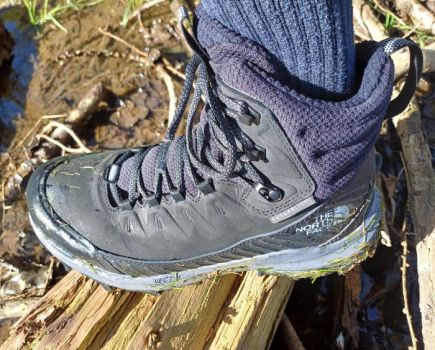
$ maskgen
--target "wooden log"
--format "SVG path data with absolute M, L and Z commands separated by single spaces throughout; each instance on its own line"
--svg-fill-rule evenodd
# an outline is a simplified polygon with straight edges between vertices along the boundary
M 132 349 L 265 349 L 269 345 L 293 286 L 293 281 L 287 277 L 267 276 L 259 276 L 254 272 L 213 277 L 199 284 L 165 292 L 159 296 L 115 290 L 110 292 L 77 272 L 72 271 L 50 291 L 15 324 L 8 339 L 0 348 L 4 350 L 15 349 Z
M 340 332 L 336 334 L 336 338 L 340 337 L 343 331 L 346 333 L 352 348 L 356 349 L 358 348 L 359 340 L 358 313 L 359 309 L 361 286 L 361 269 L 359 265 L 357 265 L 344 276 L 343 297 L 341 308 L 341 312 L 340 323 L 341 327 Z
M 408 200 L 417 246 L 417 261 L 419 292 L 419 302 L 421 317 L 423 341 L 425 349 L 435 349 L 435 228 L 435 176 L 432 166 L 430 150 L 423 134 L 420 113 L 417 102 L 413 100 L 405 111 L 393 119 L 394 124 L 400 137 L 408 185 Z
M 282 340 L 282 344 L 280 344 L 280 348 L 284 350 L 305 350 L 305 349 L 288 316 L 284 313 L 280 322 L 277 330 L 277 334 L 280 338 Z

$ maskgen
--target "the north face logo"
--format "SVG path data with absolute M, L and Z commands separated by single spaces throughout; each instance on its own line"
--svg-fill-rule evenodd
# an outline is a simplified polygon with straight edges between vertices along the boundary
M 346 206 L 341 206 L 333 209 L 317 216 L 314 222 L 296 228 L 296 233 L 304 233 L 307 235 L 319 233 L 329 230 L 338 224 L 349 218 L 350 208 Z

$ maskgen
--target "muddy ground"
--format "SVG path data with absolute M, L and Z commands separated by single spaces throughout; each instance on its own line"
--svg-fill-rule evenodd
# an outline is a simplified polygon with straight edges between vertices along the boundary
M 16 172 L 16 167 L 28 158 L 30 151 L 37 141 L 33 127 L 45 116 L 60 115 L 74 108 L 87 90 L 101 82 L 106 92 L 104 99 L 78 130 L 77 134 L 90 150 L 130 147 L 159 141 L 165 131 L 168 112 L 168 96 L 167 87 L 156 70 L 156 65 L 170 65 L 174 71 L 182 71 L 188 55 L 180 37 L 173 13 L 168 5 L 156 6 L 142 15 L 142 22 L 134 17 L 126 28 L 119 26 L 124 8 L 116 1 L 106 1 L 104 4 L 60 17 L 61 22 L 68 32 L 64 32 L 49 24 L 39 29 L 29 25 L 25 10 L 19 6 L 10 6 L 0 9 L 0 18 L 14 40 L 13 57 L 0 68 L 0 182 L 4 187 L 6 179 Z M 386 208 L 386 221 L 392 240 L 381 246 L 373 257 L 345 276 L 333 275 L 313 280 L 298 281 L 285 311 L 307 349 L 357 347 L 371 349 L 406 349 L 410 344 L 408 326 L 403 310 L 400 263 L 403 222 L 409 220 L 406 208 L 406 186 L 400 154 L 400 143 L 392 127 L 387 123 L 384 127 L 377 148 L 384 157 L 381 179 L 384 194 L 395 204 Z M 5 338 L 9 327 L 19 316 L 65 274 L 65 268 L 48 254 L 35 237 L 28 222 L 24 195 L 20 194 L 1 206 L 0 247 L 0 341 Z M 427 76 L 419 95 L 428 141 L 435 146 L 434 101 L 432 87 L 432 76 Z M 99 29 L 117 35 L 147 54 L 140 56 L 124 45 L 102 34 Z M 284 335 L 278 330 L 272 348 L 279 349 Z M 183 82 L 176 74 L 171 74 L 177 92 Z M 415 260 L 415 251 L 411 238 L 409 260 Z M 357 315 L 357 322 L 352 322 L 351 314 Z M 411 297 L 415 301 L 415 290 Z

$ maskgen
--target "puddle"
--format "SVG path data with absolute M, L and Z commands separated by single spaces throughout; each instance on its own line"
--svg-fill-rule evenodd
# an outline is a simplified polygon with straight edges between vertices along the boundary
M 32 77 L 38 54 L 38 45 L 35 39 L 36 33 L 34 27 L 28 24 L 26 12 L 22 7 L 10 7 L 0 10 L 0 20 L 13 39 L 14 43 L 12 53 L 12 59 L 8 62 L 4 63 L 0 70 L 1 75 L 0 82 L 0 152 L 5 151 L 13 137 L 15 129 L 14 122 L 17 118 L 22 118 L 24 115 L 29 84 Z

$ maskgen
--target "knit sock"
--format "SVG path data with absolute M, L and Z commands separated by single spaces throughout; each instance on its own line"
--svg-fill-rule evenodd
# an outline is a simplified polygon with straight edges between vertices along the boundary
M 353 92 L 355 55 L 355 49 L 353 33 L 352 12 L 351 0 L 203 0 L 202 5 L 207 14 L 218 21 L 226 27 L 250 39 L 266 48 L 273 56 L 285 66 L 283 80 L 294 88 L 312 97 L 324 99 L 338 99 L 346 97 Z

